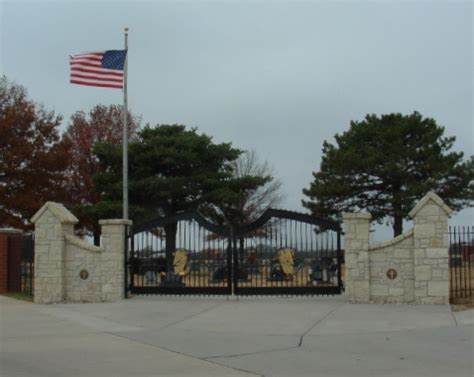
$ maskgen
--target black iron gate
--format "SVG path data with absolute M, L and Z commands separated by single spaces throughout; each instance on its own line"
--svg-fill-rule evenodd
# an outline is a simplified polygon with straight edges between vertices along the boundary
M 7 237 L 7 292 L 18 292 L 25 293 L 29 295 L 33 295 L 34 281 L 34 233 L 19 234 L 15 233 L 11 237 Z
M 229 294 L 231 290 L 231 282 L 228 278 L 217 279 L 218 276 L 227 276 L 227 267 L 230 263 L 231 255 L 228 229 L 211 224 L 197 212 L 181 213 L 175 216 L 159 218 L 132 228 L 128 243 L 129 255 L 128 259 L 130 291 L 137 294 L 151 294 L 155 293 L 168 294 Z
M 209 222 L 197 212 L 181 213 L 176 216 L 161 218 L 133 227 L 128 240 L 128 257 L 126 265 L 130 292 L 136 294 L 164 294 L 265 295 L 340 294 L 342 289 L 341 268 L 341 232 L 339 224 L 304 214 L 282 210 L 268 209 L 255 223 L 242 227 L 232 227 L 218 226 Z
M 21 257 L 20 267 L 21 285 L 21 292 L 25 293 L 29 295 L 33 295 L 34 287 L 34 233 L 28 233 L 22 235 Z
M 449 252 L 450 282 L 450 302 L 454 304 L 459 304 L 472 303 L 474 300 L 474 226 L 449 226 L 449 243 L 450 241 Z

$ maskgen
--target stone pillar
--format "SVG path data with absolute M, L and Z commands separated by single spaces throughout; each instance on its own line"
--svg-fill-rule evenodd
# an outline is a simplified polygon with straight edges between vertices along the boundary
M 370 292 L 369 281 L 370 277 L 369 268 L 369 237 L 370 221 L 371 217 L 370 213 L 343 213 L 345 237 L 345 273 L 344 277 L 346 294 L 347 294 L 351 302 L 370 302 Z
M 19 260 L 21 257 L 21 241 L 22 231 L 17 229 L 5 228 L 0 229 L 0 293 L 4 293 L 10 291 L 17 291 L 22 290 L 14 288 L 20 288 L 20 265 Z M 12 263 L 11 257 L 14 256 L 16 262 L 17 260 L 19 265 L 15 266 L 16 263 Z M 16 271 L 12 271 L 12 267 L 16 267 Z
M 132 225 L 132 221 L 120 219 L 114 219 L 110 220 L 99 220 L 102 232 L 102 246 L 103 250 L 102 257 L 102 272 L 103 276 L 102 293 L 102 299 L 105 301 L 116 301 L 124 298 L 124 268 L 125 246 L 125 239 L 127 227 Z
M 412 210 L 409 214 L 413 219 L 414 223 L 414 267 L 415 289 L 415 302 L 429 304 L 449 304 L 449 261 L 448 216 L 452 211 L 443 201 L 439 196 L 432 192 L 428 192 Z
M 35 267 L 34 302 L 43 304 L 60 302 L 64 300 L 65 278 L 65 268 L 64 264 L 65 256 L 65 234 L 73 234 L 74 226 L 79 220 L 73 215 L 61 204 L 53 202 L 47 202 L 33 217 L 31 220 L 35 225 Z

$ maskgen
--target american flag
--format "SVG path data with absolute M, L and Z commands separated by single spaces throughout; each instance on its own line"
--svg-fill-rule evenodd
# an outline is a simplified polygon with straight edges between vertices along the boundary
M 119 88 L 123 88 L 124 80 L 124 69 L 126 54 L 126 50 L 107 50 L 109 51 L 89 52 L 80 53 L 70 56 L 70 83 L 84 85 L 103 87 Z

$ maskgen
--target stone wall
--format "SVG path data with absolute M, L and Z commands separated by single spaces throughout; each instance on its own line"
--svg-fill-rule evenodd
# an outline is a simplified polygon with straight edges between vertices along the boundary
M 73 235 L 65 234 L 66 242 L 65 273 L 65 301 L 76 302 L 87 302 L 102 301 L 102 280 L 103 282 L 101 258 L 102 260 L 103 249 L 92 245 Z M 88 278 L 84 279 L 84 271 L 87 272 Z
M 125 230 L 127 225 L 132 225 L 131 221 L 117 219 L 113 220 L 99 220 L 102 230 L 102 243 L 104 250 L 101 262 L 103 278 L 102 289 L 103 300 L 108 301 L 116 301 L 124 298 L 124 267 L 125 245 Z
M 391 240 L 370 245 L 369 239 L 370 213 L 344 213 L 345 243 L 345 282 L 346 292 L 351 302 L 393 302 L 439 304 L 448 304 L 449 300 L 448 217 L 451 211 L 442 200 L 434 193 L 430 192 L 417 204 L 409 214 L 414 219 L 414 228 Z
M 437 195 L 433 194 L 430 196 L 425 196 L 410 213 L 414 221 L 414 259 L 415 281 L 415 298 L 416 302 L 422 303 L 449 304 L 449 246 L 448 223 L 448 216 L 452 211 Z
M 413 250 L 413 229 L 408 231 L 391 240 L 369 246 L 370 262 L 370 300 L 376 302 L 414 302 L 414 273 Z M 397 276 L 393 279 L 386 274 L 391 270 L 395 271 Z
M 344 213 L 345 243 L 345 272 L 344 276 L 345 282 L 345 289 L 352 301 L 359 302 L 366 302 L 370 300 L 369 273 L 369 236 L 371 215 L 367 213 Z
M 36 303 L 51 303 L 67 301 L 72 302 L 89 302 L 116 301 L 124 298 L 124 269 L 125 235 L 126 227 L 132 223 L 127 220 L 102 220 L 102 242 L 101 247 L 94 246 L 73 235 L 74 226 L 79 220 L 61 204 L 52 202 L 48 202 L 33 216 L 32 221 L 35 225 L 35 280 L 34 299 Z

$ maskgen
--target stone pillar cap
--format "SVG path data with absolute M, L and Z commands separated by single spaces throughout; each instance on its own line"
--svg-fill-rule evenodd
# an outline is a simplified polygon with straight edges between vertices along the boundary
M 36 223 L 46 210 L 48 210 L 57 218 L 60 223 L 65 224 L 77 224 L 79 221 L 63 204 L 54 202 L 48 201 L 41 207 L 31 219 L 31 223 Z
M 410 218 L 414 218 L 417 214 L 430 200 L 434 202 L 436 204 L 448 215 L 452 214 L 452 209 L 448 207 L 445 203 L 437 194 L 432 191 L 430 191 L 425 195 L 409 213 Z
M 99 225 L 131 225 L 133 224 L 132 220 L 120 219 L 101 219 L 103 220 L 99 220 Z
M 365 219 L 370 220 L 371 218 L 371 214 L 367 212 L 354 213 L 348 212 L 344 212 L 343 215 L 343 219 Z

